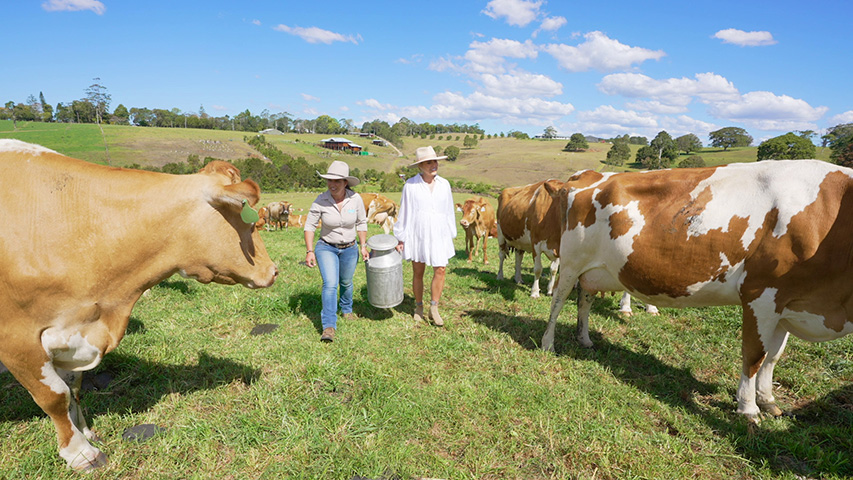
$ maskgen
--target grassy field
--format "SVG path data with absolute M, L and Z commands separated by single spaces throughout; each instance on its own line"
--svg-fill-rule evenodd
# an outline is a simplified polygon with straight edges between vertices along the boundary
M 93 373 L 114 378 L 108 385 L 85 393 L 82 402 L 90 425 L 99 433 L 111 463 L 89 478 L 154 479 L 390 479 L 741 478 L 851 478 L 853 472 L 853 337 L 818 345 L 792 339 L 776 370 L 776 397 L 791 415 L 752 426 L 734 412 L 740 364 L 739 308 L 665 309 L 655 318 L 637 307 L 631 320 L 616 315 L 618 296 L 597 300 L 590 321 L 595 349 L 582 349 L 574 339 L 576 306 L 567 304 L 557 328 L 555 355 L 537 349 L 547 322 L 550 298 L 529 299 L 533 261 L 525 257 L 523 286 L 496 280 L 497 245 L 489 242 L 491 265 L 465 262 L 464 232 L 456 238 L 457 256 L 450 262 L 442 310 L 447 326 L 442 329 L 412 322 L 411 265 L 405 264 L 406 300 L 388 311 L 367 305 L 364 267 L 356 272 L 356 320 L 339 323 L 338 339 L 332 344 L 320 344 L 320 272 L 305 267 L 301 230 L 261 232 L 282 273 L 273 288 L 258 291 L 198 283 L 175 276 L 155 287 L 134 308 L 126 338 Z M 57 455 L 53 425 L 8 372 L 0 375 L 0 478 L 77 478 Z M 442 164 L 441 175 L 482 162 L 480 171 L 460 171 L 463 178 L 486 182 L 510 174 L 487 164 L 513 162 L 521 169 L 547 164 L 554 169 L 594 168 L 602 150 L 568 157 L 560 142 L 486 139 L 454 164 Z M 142 164 L 152 158 L 184 160 L 191 147 L 236 151 L 244 133 L 106 126 L 112 159 Z M 97 126 L 28 124 L 0 122 L 0 136 L 25 139 L 96 162 L 104 147 Z M 330 154 L 310 144 L 323 136 L 281 136 L 274 141 L 314 162 Z M 369 147 L 376 155 L 344 158 L 358 168 L 405 161 L 383 147 Z M 143 443 L 122 440 L 123 431 L 138 424 L 156 424 L 166 431 Z M 261 204 L 286 199 L 306 211 L 316 193 L 263 194 Z M 753 148 L 721 152 L 705 157 L 748 160 Z M 261 323 L 279 325 L 272 333 L 254 336 L 250 331 Z M 403 151 L 409 155 L 428 140 L 407 139 Z M 516 170 L 517 185 L 526 182 L 529 170 Z M 132 151 L 133 141 L 146 146 Z M 457 192 L 456 202 L 469 197 Z
M 564 152 L 565 140 L 520 140 L 513 138 L 482 139 L 475 149 L 462 148 L 462 134 L 459 140 L 438 139 L 404 138 L 401 150 L 405 156 L 400 158 L 394 148 L 373 145 L 368 138 L 346 137 L 366 148 L 370 155 L 358 156 L 336 153 L 317 146 L 318 141 L 330 135 L 288 133 L 284 135 L 268 135 L 267 140 L 295 158 L 301 156 L 311 163 L 338 159 L 346 161 L 352 168 L 392 171 L 411 162 L 418 147 L 428 145 L 446 147 L 454 144 L 462 149 L 459 159 L 443 166 L 441 174 L 449 179 L 488 184 L 500 187 L 525 185 L 550 178 L 565 179 L 576 171 L 586 169 L 623 171 L 637 169 L 633 164 L 614 169 L 604 163 L 610 144 L 592 144 L 586 152 Z M 185 162 L 189 154 L 196 154 L 202 159 L 209 156 L 226 160 L 258 156 L 256 151 L 242 141 L 250 133 L 212 130 L 156 128 L 105 125 L 104 129 L 110 151 L 111 164 L 115 166 L 148 165 L 160 166 L 172 162 Z M 19 122 L 16 129 L 11 121 L 0 121 L 0 138 L 15 138 L 44 145 L 65 154 L 97 163 L 107 163 L 103 140 L 97 126 L 89 125 Z M 755 161 L 757 147 L 746 147 L 727 150 L 709 148 L 699 153 L 708 165 Z M 817 158 L 828 160 L 829 150 L 818 148 Z M 633 154 L 640 147 L 631 145 Z
M 662 479 L 847 478 L 853 474 L 853 344 L 849 338 L 821 345 L 792 340 L 778 367 L 776 394 L 782 407 L 794 415 L 750 426 L 733 411 L 740 368 L 739 308 L 664 309 L 658 318 L 636 309 L 629 321 L 616 315 L 618 296 L 597 300 L 590 320 L 595 349 L 581 349 L 574 339 L 575 307 L 568 304 L 557 327 L 556 355 L 537 349 L 546 324 L 550 298 L 529 299 L 532 262 L 525 258 L 523 286 L 495 279 L 496 242 L 489 243 L 493 264 L 466 263 L 462 235 L 456 239 L 457 255 L 450 263 L 443 305 L 446 328 L 412 323 L 411 264 L 405 264 L 406 298 L 401 306 L 385 311 L 366 304 L 365 270 L 360 266 L 355 276 L 357 320 L 339 323 L 338 339 L 332 344 L 319 343 L 320 274 L 304 266 L 301 230 L 261 232 L 282 273 L 273 287 L 259 291 L 198 283 L 175 276 L 155 287 L 134 308 L 126 337 L 115 352 L 108 355 L 94 373 L 115 377 L 106 387 L 84 393 L 83 404 L 90 425 L 98 432 L 111 464 L 88 477 L 95 479 L 282 479 L 475 479 L 658 478 Z M 0 478 L 81 478 L 67 470 L 57 455 L 53 425 L 7 372 L 0 375 Z M 122 440 L 123 431 L 138 424 L 156 424 L 166 431 L 142 443 Z M 272 333 L 255 336 L 250 333 L 257 324 L 278 324 Z M 287 197 L 306 207 L 313 194 Z M 382 231 L 371 225 L 371 235 Z

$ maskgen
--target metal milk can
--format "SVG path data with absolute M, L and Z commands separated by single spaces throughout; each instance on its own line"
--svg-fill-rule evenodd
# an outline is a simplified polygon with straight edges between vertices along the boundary
M 369 258 L 365 264 L 367 285 L 368 301 L 372 306 L 379 308 L 392 308 L 403 302 L 403 277 L 402 254 L 395 250 L 398 242 L 395 236 L 388 234 L 379 234 L 371 237 L 367 240 L 367 245 L 371 250 Z

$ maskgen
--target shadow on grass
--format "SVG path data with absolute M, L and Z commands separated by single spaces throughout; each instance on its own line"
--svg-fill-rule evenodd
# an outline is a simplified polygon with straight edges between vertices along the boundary
M 363 286 L 358 292 L 354 292 L 353 311 L 359 318 L 377 321 L 388 320 L 400 311 L 410 316 L 414 310 L 414 300 L 408 296 L 404 296 L 404 300 L 400 305 L 387 309 L 374 307 L 367 302 L 367 287 Z M 290 296 L 288 302 L 289 307 L 292 311 L 302 313 L 310 319 L 319 334 L 323 330 L 321 321 L 322 299 L 320 291 L 322 287 L 318 285 L 317 293 L 301 293 Z M 339 317 L 340 321 L 340 312 L 338 312 Z
M 741 415 L 736 413 L 736 384 L 727 384 L 725 380 L 710 383 L 697 379 L 689 369 L 666 364 L 653 355 L 633 350 L 609 341 L 593 330 L 589 333 L 595 347 L 591 349 L 584 348 L 576 341 L 574 328 L 558 323 L 555 334 L 556 355 L 582 360 L 599 362 L 623 382 L 649 394 L 667 404 L 701 419 L 717 435 L 732 443 L 741 456 L 756 466 L 765 465 L 776 473 L 793 473 L 797 475 L 813 477 L 837 476 L 849 478 L 853 473 L 853 385 L 834 390 L 822 398 L 798 405 L 787 412 L 793 417 L 765 420 L 758 426 L 752 425 Z M 470 310 L 465 312 L 473 321 L 510 336 L 522 347 L 528 350 L 538 349 L 547 324 L 547 319 L 508 315 L 488 310 Z M 593 313 L 621 318 L 606 302 L 593 302 Z M 697 403 L 696 398 L 710 398 L 722 394 L 732 401 L 713 400 Z M 679 435 L 677 429 L 667 429 L 671 435 Z
M 238 381 L 250 387 L 260 376 L 260 371 L 225 358 L 218 358 L 200 351 L 197 365 L 168 365 L 148 362 L 137 357 L 114 352 L 105 356 L 101 364 L 93 370 L 84 373 L 84 385 L 87 379 L 103 373 L 108 373 L 112 379 L 101 391 L 81 391 L 81 402 L 84 408 L 87 421 L 92 425 L 92 420 L 100 414 L 111 412 L 123 414 L 148 411 L 164 397 L 172 393 L 189 394 L 193 392 L 212 389 Z M 45 415 L 26 390 L 8 372 L 0 375 L 0 421 L 20 422 Z

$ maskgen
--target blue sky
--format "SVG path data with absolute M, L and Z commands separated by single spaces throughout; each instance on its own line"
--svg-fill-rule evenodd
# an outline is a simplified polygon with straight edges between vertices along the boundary
M 605 137 L 626 134 L 654 137 L 662 129 L 674 137 L 693 132 L 706 144 L 708 132 L 730 125 L 745 128 L 758 142 L 794 130 L 824 130 L 840 123 L 853 122 L 853 63 L 847 50 L 853 42 L 853 3 L 846 1 L 718 1 L 599 2 L 501 0 L 408 2 L 296 1 L 251 0 L 233 1 L 6 0 L 3 6 L 0 102 L 21 102 L 42 92 L 51 105 L 81 98 L 97 76 L 116 106 L 158 108 L 232 116 L 248 109 L 254 114 L 288 112 L 295 118 L 312 119 L 325 114 L 357 124 L 380 118 L 392 124 L 404 116 L 414 122 L 479 124 L 488 134 L 518 130 L 537 136 L 549 125 L 566 136 L 576 132 Z

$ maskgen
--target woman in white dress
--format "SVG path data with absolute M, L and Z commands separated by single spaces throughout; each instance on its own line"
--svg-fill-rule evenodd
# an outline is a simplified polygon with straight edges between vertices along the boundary
M 438 307 L 445 281 L 445 270 L 449 259 L 455 255 L 453 240 L 457 234 L 454 205 L 449 182 L 438 175 L 438 160 L 448 158 L 444 156 L 437 156 L 432 146 L 427 146 L 416 149 L 416 161 L 409 166 L 417 165 L 420 171 L 418 175 L 408 179 L 403 189 L 399 214 L 393 230 L 398 242 L 397 249 L 402 252 L 404 259 L 413 261 L 413 293 L 416 304 L 413 317 L 416 322 L 424 320 L 423 302 L 424 274 L 427 265 L 432 266 L 434 272 L 431 284 L 430 316 L 435 325 L 440 326 L 444 324 L 438 311 Z

